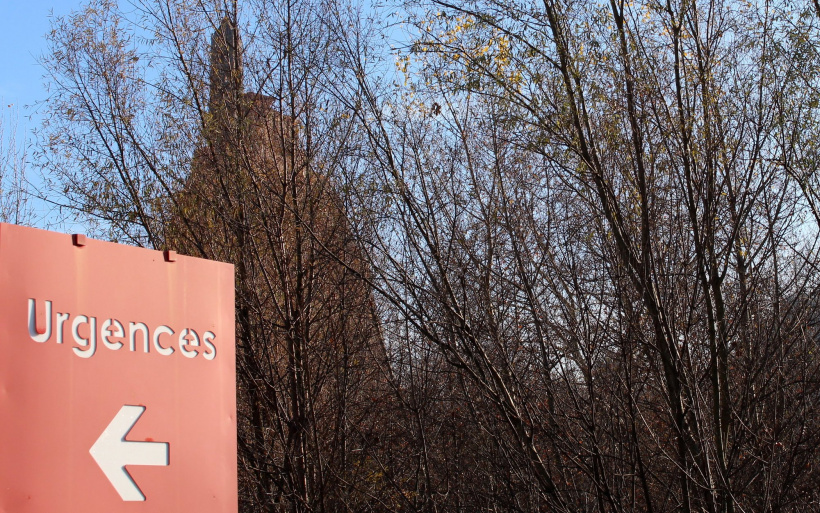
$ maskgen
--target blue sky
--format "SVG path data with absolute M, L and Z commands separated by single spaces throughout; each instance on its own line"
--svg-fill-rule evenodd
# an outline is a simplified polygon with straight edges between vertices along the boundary
M 40 124 L 41 119 L 36 104 L 44 100 L 47 94 L 43 82 L 43 68 L 37 63 L 46 50 L 45 35 L 50 28 L 51 17 L 68 14 L 82 5 L 83 0 L 0 0 L 0 122 L 8 127 L 16 121 L 16 134 L 14 138 L 17 147 L 32 145 L 31 130 Z M 56 220 L 51 213 L 52 209 L 45 204 L 35 200 L 35 224 L 43 226 L 55 225 Z M 39 181 L 38 174 L 28 165 L 27 177 L 36 185 Z M 67 223 L 60 223 L 60 227 L 67 229 Z
M 37 120 L 28 121 L 27 117 L 32 114 L 37 115 L 30 106 L 44 99 L 46 95 L 42 79 L 43 71 L 37 61 L 46 49 L 44 36 L 49 29 L 51 12 L 55 15 L 65 15 L 82 4 L 81 0 L 0 0 L 0 57 L 0 99 L 3 103 L 2 107 L 6 112 L 10 103 L 19 109 L 19 125 L 31 128 L 31 123 Z

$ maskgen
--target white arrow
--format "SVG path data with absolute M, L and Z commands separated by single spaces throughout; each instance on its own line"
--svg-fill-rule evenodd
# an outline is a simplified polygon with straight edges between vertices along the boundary
M 146 409 L 144 406 L 136 406 L 124 405 L 96 441 L 89 451 L 93 458 L 124 501 L 145 501 L 145 497 L 124 467 L 128 465 L 142 465 L 165 466 L 169 465 L 169 444 L 161 442 L 142 442 L 126 441 L 125 438 Z

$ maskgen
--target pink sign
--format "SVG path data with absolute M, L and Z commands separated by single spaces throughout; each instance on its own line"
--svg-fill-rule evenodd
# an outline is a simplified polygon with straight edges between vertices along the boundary
M 237 511 L 234 288 L 233 265 L 0 223 L 0 513 L 115 512 L 177 513 L 184 511 L 232 513 Z

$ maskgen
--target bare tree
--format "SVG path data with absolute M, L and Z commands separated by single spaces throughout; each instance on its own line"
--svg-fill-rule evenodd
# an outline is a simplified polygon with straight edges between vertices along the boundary
M 219 2 L 193 5 L 163 1 L 137 2 L 129 13 L 110 2 L 99 0 L 67 18 L 58 19 L 50 36 L 53 49 L 47 61 L 54 88 L 45 129 L 54 180 L 70 204 L 114 239 L 155 247 L 170 247 L 192 255 L 235 263 L 236 273 L 237 354 L 240 493 L 242 511 L 365 511 L 394 492 L 383 484 L 372 455 L 379 446 L 375 427 L 387 412 L 385 355 L 359 246 L 348 228 L 334 176 L 335 161 L 346 152 L 353 115 L 327 103 L 335 33 L 327 29 L 327 11 L 341 9 L 333 2 L 255 3 Z M 343 70 L 336 70 L 333 79 L 345 78 Z
M 818 426 L 807 417 L 786 411 L 814 411 L 815 385 L 804 378 L 816 372 L 813 325 L 817 229 L 807 218 L 813 204 L 813 168 L 805 159 L 793 169 L 795 156 L 813 155 L 813 144 L 797 142 L 815 127 L 814 18 L 810 10 L 795 12 L 786 5 L 741 6 L 733 3 L 595 4 L 548 2 L 536 7 L 504 2 L 435 2 L 422 6 L 411 56 L 399 63 L 419 72 L 414 98 L 397 110 L 362 80 L 370 110 L 362 118 L 375 161 L 366 175 L 391 197 L 363 216 L 364 230 L 380 234 L 373 249 L 378 288 L 400 315 L 488 400 L 507 446 L 510 465 L 523 461 L 543 504 L 560 511 L 680 510 L 733 511 L 759 507 L 811 510 L 816 500 L 810 462 L 818 450 Z M 476 410 L 472 419 L 483 428 L 484 412 Z
M 27 173 L 28 157 L 25 141 L 18 141 L 19 125 L 18 127 L 19 113 L 9 104 L 0 117 L 0 221 L 17 224 L 30 224 L 33 220 L 33 213 L 29 198 L 29 189 Z
M 54 87 L 46 133 L 55 186 L 80 211 L 96 220 L 114 238 L 236 263 L 240 409 L 240 480 L 243 511 L 709 511 L 814 511 L 818 501 L 815 463 L 820 449 L 817 308 L 820 209 L 817 196 L 818 40 L 816 10 L 783 2 L 544 2 L 536 6 L 491 0 L 419 2 L 396 7 L 411 25 L 410 44 L 394 57 L 383 47 L 378 9 L 329 1 L 218 3 L 139 2 L 129 14 L 102 0 L 55 24 L 49 65 Z

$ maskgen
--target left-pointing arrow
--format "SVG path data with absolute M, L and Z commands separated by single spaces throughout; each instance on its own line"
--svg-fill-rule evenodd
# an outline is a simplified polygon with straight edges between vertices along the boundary
M 165 466 L 169 465 L 169 444 L 161 442 L 144 442 L 126 441 L 125 438 L 141 416 L 145 410 L 145 406 L 137 406 L 125 405 L 120 410 L 91 448 L 89 452 L 124 501 L 144 501 L 145 497 L 124 467 L 131 465 L 142 465 Z

